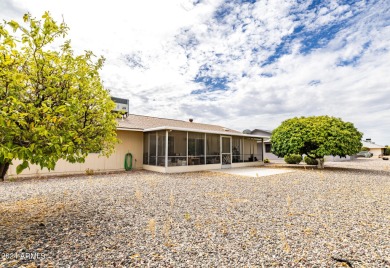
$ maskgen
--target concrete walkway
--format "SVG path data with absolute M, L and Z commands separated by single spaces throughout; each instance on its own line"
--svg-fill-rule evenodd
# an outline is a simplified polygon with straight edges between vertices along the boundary
M 272 175 L 286 173 L 290 172 L 294 172 L 294 170 L 292 169 L 282 169 L 278 168 L 276 169 L 272 168 L 260 167 L 244 167 L 242 168 L 232 168 L 228 169 L 212 170 L 214 172 L 219 172 L 228 174 L 252 177 L 268 176 Z

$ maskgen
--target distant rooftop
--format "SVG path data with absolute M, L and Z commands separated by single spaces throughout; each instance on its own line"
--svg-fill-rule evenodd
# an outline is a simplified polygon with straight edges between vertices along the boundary
M 363 141 L 362 140 L 363 147 L 372 148 L 387 148 L 384 146 L 376 144 L 370 140 L 367 141 L 367 140 Z
M 196 131 L 223 134 L 246 136 L 239 131 L 216 125 L 199 123 L 181 120 L 163 118 L 148 116 L 141 115 L 129 114 L 126 118 L 118 120 L 118 128 L 121 129 L 128 130 L 151 131 L 161 129 L 185 130 L 190 131 Z M 252 136 L 259 137 L 258 135 L 247 135 Z

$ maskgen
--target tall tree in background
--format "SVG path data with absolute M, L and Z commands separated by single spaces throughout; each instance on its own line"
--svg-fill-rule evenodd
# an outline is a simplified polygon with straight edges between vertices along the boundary
M 344 157 L 347 155 L 352 155 L 358 153 L 362 146 L 361 140 L 363 134 L 356 129 L 352 123 L 348 122 L 344 122 L 338 118 L 326 116 L 312 116 L 310 117 L 304 117 L 288 119 L 272 132 L 271 140 L 273 153 L 280 157 L 284 157 L 285 155 L 298 154 L 302 155 L 304 154 L 313 159 L 317 159 L 319 168 L 324 168 L 324 155 L 330 155 Z
M 52 170 L 59 159 L 64 159 L 70 162 L 83 162 L 88 153 L 99 152 L 106 157 L 112 153 L 117 142 L 116 133 L 116 115 L 111 112 L 115 104 L 111 101 L 108 91 L 104 89 L 98 72 L 102 67 L 104 59 L 100 58 L 96 59 L 92 52 L 88 51 L 81 55 L 75 56 L 70 45 L 70 41 L 64 41 L 56 51 L 50 48 L 67 35 L 68 28 L 65 23 L 56 23 L 47 11 L 39 21 L 29 14 L 23 15 L 24 26 L 14 21 L 6 22 L 0 25 L 0 180 L 3 180 L 13 159 L 19 159 L 23 162 L 16 167 L 18 173 L 33 163 Z

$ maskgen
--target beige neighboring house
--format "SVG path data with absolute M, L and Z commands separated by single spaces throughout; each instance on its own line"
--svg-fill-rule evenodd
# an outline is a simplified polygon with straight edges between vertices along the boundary
M 369 152 L 373 154 L 373 157 L 378 157 L 384 154 L 384 151 L 386 147 L 381 145 L 375 144 L 375 143 L 370 140 L 372 139 L 367 139 L 364 141 L 362 141 L 363 147 L 365 147 L 369 148 Z
M 122 143 L 116 145 L 116 151 L 109 157 L 101 157 L 97 154 L 89 154 L 84 163 L 71 163 L 61 160 L 56 164 L 56 168 L 49 172 L 46 168 L 42 169 L 38 166 L 32 165 L 17 176 L 65 175 L 70 174 L 85 174 L 88 169 L 96 172 L 104 172 L 123 171 L 125 154 L 132 153 L 132 164 L 134 169 L 143 169 L 165 173 L 176 172 L 184 172 L 259 165 L 263 165 L 263 142 L 265 137 L 261 135 L 247 134 L 220 126 L 193 122 L 193 120 L 185 121 L 131 114 L 127 117 L 118 121 L 117 134 Z M 16 167 L 21 161 L 15 160 L 8 172 L 8 176 L 16 176 Z

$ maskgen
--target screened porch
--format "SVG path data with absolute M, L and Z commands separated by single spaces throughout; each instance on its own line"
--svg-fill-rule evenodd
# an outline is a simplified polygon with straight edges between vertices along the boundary
M 263 162 L 262 138 L 234 135 L 227 135 L 186 131 L 170 130 L 162 130 L 160 131 L 153 131 L 144 133 L 144 146 L 143 164 L 148 166 L 167 167 L 204 166 L 213 165 L 215 168 L 217 164 L 221 167 L 242 163 Z

